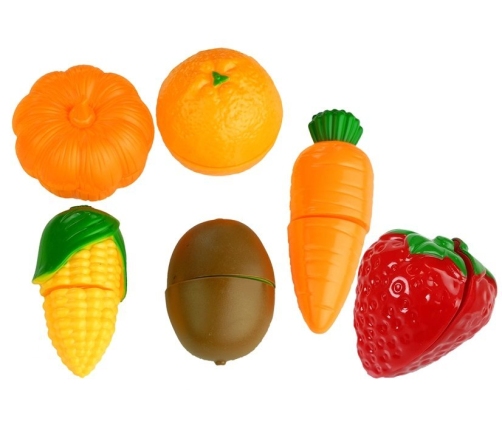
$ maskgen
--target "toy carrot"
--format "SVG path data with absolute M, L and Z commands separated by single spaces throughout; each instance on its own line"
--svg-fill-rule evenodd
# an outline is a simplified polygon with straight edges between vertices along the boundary
M 351 114 L 342 110 L 333 110 L 316 114 L 308 126 L 315 144 L 303 150 L 296 161 L 293 169 L 291 185 L 291 221 L 288 228 L 289 248 L 292 276 L 299 307 L 308 326 L 314 333 L 324 333 L 330 328 L 343 306 L 355 276 L 365 237 L 370 228 L 373 194 L 373 170 L 367 155 L 356 146 L 363 131 L 358 119 Z

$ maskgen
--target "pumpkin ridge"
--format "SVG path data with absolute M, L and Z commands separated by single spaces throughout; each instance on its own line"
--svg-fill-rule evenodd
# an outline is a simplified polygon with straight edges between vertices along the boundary
M 106 73 L 93 66 L 81 65 L 72 67 L 63 72 L 50 72 L 38 79 L 17 106 L 12 121 L 12 127 L 16 137 L 16 155 L 24 170 L 39 181 L 44 188 L 61 197 L 88 200 L 100 200 L 113 194 L 118 188 L 129 185 L 135 181 L 143 170 L 153 143 L 155 133 L 152 115 L 135 88 L 126 78 L 114 73 Z

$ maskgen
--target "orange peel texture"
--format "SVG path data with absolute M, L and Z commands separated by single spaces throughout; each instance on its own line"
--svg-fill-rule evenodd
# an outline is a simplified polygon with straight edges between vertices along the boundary
M 61 197 L 95 201 L 108 197 L 119 188 L 127 186 L 134 182 L 143 171 L 154 137 L 154 127 L 151 113 L 142 101 L 133 85 L 123 77 L 113 73 L 106 73 L 94 66 L 78 65 L 67 70 L 48 73 L 36 81 L 28 95 L 21 100 L 14 113 L 12 126 L 17 137 L 16 146 L 17 157 L 26 173 L 40 181 L 41 185 L 54 194 Z
M 217 48 L 199 52 L 181 63 L 170 72 L 160 88 L 156 111 L 157 125 L 165 145 L 176 159 L 184 166 L 196 172 L 209 175 L 226 175 L 238 173 L 250 168 L 263 159 L 275 143 L 281 126 L 283 113 L 281 98 L 271 78 L 262 66 L 251 57 L 234 50 L 223 48 Z

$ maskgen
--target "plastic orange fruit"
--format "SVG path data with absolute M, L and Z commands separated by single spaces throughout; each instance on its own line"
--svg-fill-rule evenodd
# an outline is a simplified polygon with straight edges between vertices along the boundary
M 237 51 L 224 48 L 217 48 L 199 52 L 181 63 L 172 70 L 163 83 L 159 93 L 156 112 L 157 124 L 164 143 L 175 158 L 186 167 L 196 172 L 211 175 L 225 175 L 238 173 L 248 169 L 260 161 L 274 145 L 281 127 L 283 111 L 281 99 L 273 81 L 264 68 L 253 58 Z
M 23 169 L 31 176 L 38 179 L 47 190 L 60 197 L 88 200 L 101 200 L 114 193 L 116 189 L 130 185 L 139 177 L 143 170 L 154 139 L 154 127 L 152 115 L 131 83 L 120 75 L 105 72 L 93 66 L 81 65 L 66 70 L 48 73 L 35 82 L 28 95 L 18 104 L 13 117 L 13 130 L 17 137 L 16 152 Z

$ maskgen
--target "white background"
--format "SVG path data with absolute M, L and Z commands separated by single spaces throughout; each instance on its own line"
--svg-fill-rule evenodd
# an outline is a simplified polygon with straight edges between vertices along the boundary
M 290 275 L 286 229 L 289 218 L 289 181 L 294 159 L 311 141 L 306 125 L 314 113 L 333 108 L 350 110 L 360 119 L 365 131 L 359 145 L 371 158 L 376 178 L 372 228 L 365 241 L 365 249 L 388 229 L 407 228 L 429 236 L 461 237 L 474 255 L 496 275 L 502 278 L 501 241 L 501 75 L 500 46 L 502 31 L 498 2 L 394 1 L 189 1 L 165 2 L 47 1 L 4 1 L 0 7 L 0 195 L 1 207 L 0 264 L 0 429 L 78 429 L 135 428 L 154 429 L 357 428 L 387 429 L 454 428 L 501 429 L 502 423 L 500 388 L 502 384 L 502 305 L 498 304 L 488 325 L 467 343 L 427 368 L 393 379 L 373 379 L 365 373 L 358 358 L 352 316 L 356 282 L 339 317 L 329 332 L 318 336 L 308 330 L 297 307 Z M 119 218 L 128 253 L 129 294 L 120 307 L 114 339 L 92 375 L 80 380 L 62 365 L 48 338 L 38 287 L 31 284 L 42 229 L 54 215 L 82 202 L 51 195 L 23 171 L 17 159 L 11 121 L 15 107 L 37 79 L 48 72 L 87 63 L 129 78 L 153 114 L 160 84 L 174 66 L 196 52 L 215 47 L 229 47 L 255 57 L 273 77 L 285 107 L 282 128 L 274 148 L 259 164 L 242 174 L 224 177 L 201 176 L 181 166 L 166 149 L 157 131 L 144 173 L 136 183 L 93 205 Z M 277 282 L 275 315 L 268 333 L 254 353 L 221 367 L 193 357 L 179 344 L 167 317 L 164 298 L 168 260 L 181 234 L 197 223 L 219 217 L 239 220 L 252 228 L 262 240 L 273 262 Z

